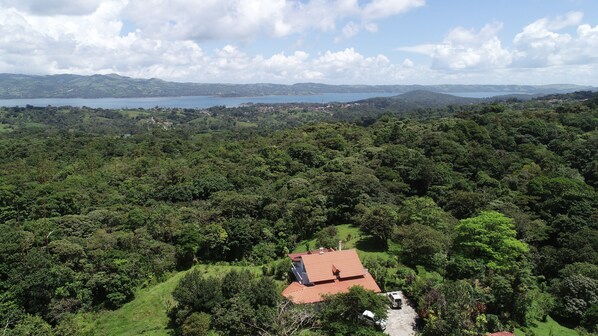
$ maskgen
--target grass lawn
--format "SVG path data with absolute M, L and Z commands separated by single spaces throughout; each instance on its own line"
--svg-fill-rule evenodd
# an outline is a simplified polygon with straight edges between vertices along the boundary
M 536 336 L 579 336 L 579 334 L 574 330 L 560 325 L 549 316 L 548 315 L 547 321 L 543 322 L 537 321 L 535 327 L 530 328 Z M 525 332 L 517 328 L 514 333 L 518 336 L 525 336 Z
M 83 331 L 96 336 L 110 336 L 114 335 L 127 336 L 141 335 L 148 336 L 170 336 L 167 327 L 169 321 L 167 313 L 174 304 L 172 293 L 180 280 L 189 271 L 177 272 L 165 281 L 154 286 L 138 290 L 135 295 L 135 299 L 116 310 L 81 314 L 77 317 L 77 321 L 84 329 Z M 359 228 L 349 224 L 337 226 L 339 237 L 343 242 L 343 249 L 355 248 L 362 259 L 372 257 L 388 258 L 389 256 L 385 251 L 383 246 L 378 245 L 367 235 L 361 232 Z M 233 269 L 249 269 L 257 274 L 261 274 L 261 266 L 231 266 L 197 265 L 194 269 L 199 269 L 207 275 L 221 276 Z M 294 252 L 300 252 L 305 251 L 308 244 L 310 249 L 318 249 L 314 240 L 307 240 L 298 244 Z
M 146 116 L 148 116 L 152 114 L 148 111 L 142 110 L 121 110 L 120 113 L 126 116 L 131 119 L 141 115 Z
M 139 290 L 135 295 L 135 299 L 116 310 L 82 314 L 76 319 L 83 328 L 92 335 L 101 336 L 111 336 L 115 335 L 126 336 L 142 335 L 147 336 L 168 336 L 170 332 L 167 328 L 168 320 L 167 312 L 174 304 L 172 293 L 179 281 L 188 271 L 183 271 L 175 274 L 166 281 L 151 287 Z M 194 268 L 199 269 L 207 275 L 221 276 L 233 269 L 249 269 L 257 274 L 261 274 L 261 268 L 253 266 L 246 267 L 232 266 L 199 265 Z
M 384 258 L 388 258 L 389 256 L 385 249 L 385 246 L 378 243 L 368 235 L 362 232 L 359 227 L 357 227 L 351 224 L 336 225 L 338 232 L 339 239 L 342 240 L 342 249 L 350 249 L 355 248 L 357 251 L 361 259 L 379 257 Z M 315 238 L 310 240 L 306 240 L 299 242 L 293 252 L 302 252 L 307 251 L 308 247 L 311 251 L 319 248 L 316 244 Z

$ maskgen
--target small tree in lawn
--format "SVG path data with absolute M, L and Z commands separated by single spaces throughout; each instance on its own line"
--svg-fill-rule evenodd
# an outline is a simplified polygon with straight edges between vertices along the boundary
M 387 241 L 391 236 L 398 220 L 398 215 L 396 207 L 391 205 L 379 205 L 372 208 L 368 208 L 365 213 L 361 216 L 360 221 L 361 229 L 386 245 Z
M 334 226 L 328 226 L 319 231 L 315 236 L 316 240 L 316 247 L 332 248 L 336 247 L 339 239 L 338 234 L 338 229 Z

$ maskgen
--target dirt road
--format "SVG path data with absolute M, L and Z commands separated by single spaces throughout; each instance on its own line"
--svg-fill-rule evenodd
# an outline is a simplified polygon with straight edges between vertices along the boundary
M 387 325 L 385 331 L 385 333 L 391 336 L 410 336 L 415 335 L 415 327 L 417 315 L 416 311 L 412 307 L 408 299 L 400 291 L 401 298 L 403 303 L 401 309 L 390 309 L 387 320 Z

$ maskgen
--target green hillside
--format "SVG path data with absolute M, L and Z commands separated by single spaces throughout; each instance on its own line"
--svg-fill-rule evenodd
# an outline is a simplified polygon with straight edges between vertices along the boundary
M 166 336 L 170 335 L 168 327 L 169 320 L 167 313 L 175 303 L 172 297 L 172 293 L 181 278 L 191 270 L 176 273 L 163 282 L 135 292 L 135 299 L 116 310 L 93 313 L 80 314 L 76 319 L 83 331 L 95 336 L 110 336 L 114 335 L 125 336 L 134 336 L 138 335 L 151 336 Z M 213 265 L 199 265 L 194 267 L 208 276 L 221 276 L 230 270 L 239 269 L 248 269 L 259 275 L 260 267 L 221 266 Z

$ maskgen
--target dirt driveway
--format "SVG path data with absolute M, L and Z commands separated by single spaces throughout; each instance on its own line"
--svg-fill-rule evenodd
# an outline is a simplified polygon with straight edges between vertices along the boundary
M 417 315 L 416 311 L 414 310 L 409 301 L 403 294 L 403 293 L 399 291 L 403 304 L 401 309 L 390 309 L 388 315 L 387 321 L 387 325 L 385 331 L 386 334 L 392 336 L 410 336 L 415 335 L 415 327 Z

